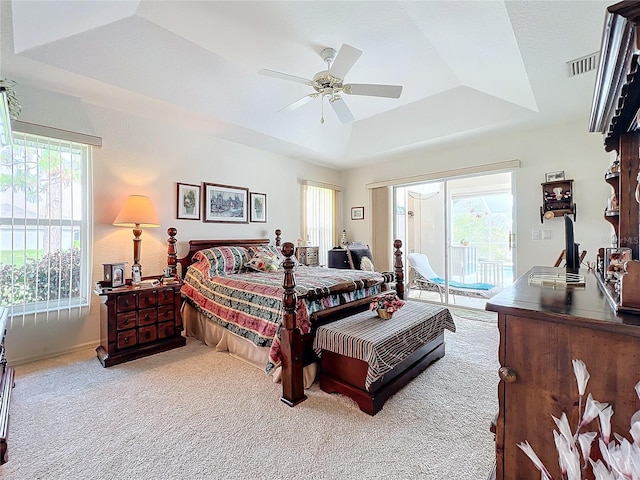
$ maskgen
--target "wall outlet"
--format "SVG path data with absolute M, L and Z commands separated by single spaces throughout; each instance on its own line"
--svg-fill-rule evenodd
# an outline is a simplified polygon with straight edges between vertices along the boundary
M 540 240 L 540 230 L 532 230 L 531 235 L 531 239 L 534 240 Z
M 550 239 L 551 239 L 551 230 L 543 230 L 543 239 L 547 240 Z

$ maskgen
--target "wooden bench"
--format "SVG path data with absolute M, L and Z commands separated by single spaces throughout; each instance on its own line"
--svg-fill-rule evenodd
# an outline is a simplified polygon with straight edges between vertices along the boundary
M 445 355 L 444 330 L 456 331 L 450 311 L 445 307 L 410 301 L 389 320 L 380 319 L 374 312 L 368 311 L 358 313 L 318 328 L 314 342 L 314 349 L 320 357 L 320 388 L 327 393 L 341 393 L 356 401 L 362 411 L 373 416 L 381 410 L 386 400 L 408 383 L 432 363 Z

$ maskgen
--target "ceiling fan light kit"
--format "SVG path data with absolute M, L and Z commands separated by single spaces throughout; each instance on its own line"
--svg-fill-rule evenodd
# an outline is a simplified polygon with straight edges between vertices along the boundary
M 354 121 L 354 116 L 344 101 L 340 94 L 394 98 L 399 98 L 402 91 L 402 86 L 373 84 L 344 84 L 343 80 L 363 52 L 347 44 L 343 44 L 339 52 L 332 48 L 321 49 L 320 56 L 327 65 L 327 70 L 321 71 L 315 74 L 312 80 L 284 73 L 266 69 L 260 70 L 259 74 L 287 80 L 299 83 L 304 83 L 312 87 L 315 91 L 280 109 L 280 111 L 292 111 L 320 96 L 322 101 L 326 98 L 341 122 L 345 124 Z M 320 122 L 324 123 L 323 113 Z

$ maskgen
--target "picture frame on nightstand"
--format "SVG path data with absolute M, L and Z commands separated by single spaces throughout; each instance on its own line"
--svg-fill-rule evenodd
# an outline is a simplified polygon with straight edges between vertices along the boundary
M 122 262 L 120 263 L 111 263 L 103 264 L 103 280 L 102 285 L 106 287 L 110 287 L 114 288 L 124 286 L 126 282 L 125 275 L 125 268 L 126 262 Z

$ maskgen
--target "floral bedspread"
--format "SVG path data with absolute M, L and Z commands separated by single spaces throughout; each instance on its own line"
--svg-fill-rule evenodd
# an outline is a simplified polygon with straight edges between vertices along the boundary
M 281 363 L 280 339 L 280 331 L 282 327 L 283 308 L 282 303 L 284 289 L 282 285 L 284 277 L 284 271 L 242 273 L 210 277 L 208 265 L 194 263 L 187 270 L 181 293 L 183 298 L 210 319 L 233 333 L 248 339 L 258 346 L 270 347 L 269 361 L 265 368 L 268 375 Z M 376 272 L 297 266 L 294 270 L 296 286 L 295 290 L 299 297 L 306 294 L 312 288 L 327 288 L 340 283 L 364 279 L 376 280 L 377 285 L 311 301 L 304 298 L 299 298 L 296 309 L 297 324 L 303 334 L 311 331 L 310 315 L 321 310 L 379 293 L 384 287 L 384 277 Z

